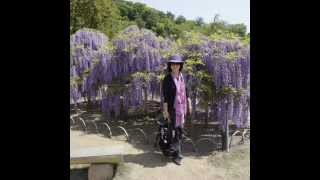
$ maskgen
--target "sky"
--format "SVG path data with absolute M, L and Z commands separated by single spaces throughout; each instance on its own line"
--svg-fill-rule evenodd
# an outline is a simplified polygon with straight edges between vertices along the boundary
M 215 14 L 219 14 L 221 19 L 226 21 L 227 23 L 232 24 L 244 23 L 247 28 L 247 32 L 250 32 L 250 0 L 128 0 L 128 1 L 144 3 L 148 6 L 166 13 L 168 11 L 172 13 L 176 16 L 182 15 L 189 20 L 194 20 L 198 17 L 202 17 L 206 23 L 212 22 Z

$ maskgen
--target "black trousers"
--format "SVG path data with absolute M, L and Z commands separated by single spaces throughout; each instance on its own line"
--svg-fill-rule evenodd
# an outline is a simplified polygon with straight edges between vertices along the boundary
M 169 110 L 170 117 L 172 117 L 171 122 L 170 124 L 169 122 L 169 127 L 170 143 L 170 151 L 173 156 L 173 157 L 177 157 L 177 156 L 181 155 L 182 136 L 182 132 L 183 132 L 181 127 L 175 127 L 176 118 L 175 120 L 176 114 L 175 110 L 173 107 L 172 109 L 170 108 L 172 110 Z
M 172 152 L 173 156 L 174 157 L 178 157 L 176 156 L 181 155 L 181 151 L 182 137 L 182 128 L 180 127 L 176 127 L 173 126 L 169 127 L 171 137 L 169 138 L 171 139 L 170 146 L 170 151 Z

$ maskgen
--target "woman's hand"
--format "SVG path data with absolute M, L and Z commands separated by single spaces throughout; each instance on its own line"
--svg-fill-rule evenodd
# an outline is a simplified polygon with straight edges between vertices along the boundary
M 170 121 L 170 116 L 168 112 L 168 107 L 167 103 L 164 103 L 163 106 L 163 114 L 164 118 L 168 120 L 169 123 Z
M 169 123 L 170 121 L 170 116 L 168 112 L 169 111 L 164 110 L 166 111 L 163 111 L 163 114 L 164 118 L 168 120 Z

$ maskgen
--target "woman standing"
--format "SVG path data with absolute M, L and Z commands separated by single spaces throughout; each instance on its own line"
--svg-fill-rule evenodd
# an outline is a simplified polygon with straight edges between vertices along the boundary
M 163 114 L 165 118 L 169 121 L 170 126 L 171 138 L 171 142 L 170 149 L 173 153 L 172 161 L 178 165 L 181 165 L 182 156 L 181 154 L 181 150 L 182 130 L 184 126 L 185 118 L 187 111 L 187 97 L 186 88 L 183 76 L 181 72 L 183 67 L 183 63 L 182 59 L 180 55 L 174 55 L 169 58 L 168 64 L 168 72 L 163 81 L 162 87 L 163 87 L 164 104 L 163 105 Z

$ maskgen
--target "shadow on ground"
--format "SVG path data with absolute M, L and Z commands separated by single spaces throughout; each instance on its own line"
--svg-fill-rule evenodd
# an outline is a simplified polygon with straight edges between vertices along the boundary
M 70 180 L 88 180 L 88 168 L 84 168 L 86 169 L 81 169 L 71 170 L 70 173 Z
M 124 155 L 124 161 L 126 162 L 133 163 L 141 165 L 145 167 L 151 168 L 165 166 L 172 161 L 168 158 L 164 156 L 159 152 L 146 152 L 144 153 L 138 154 L 134 154 Z

